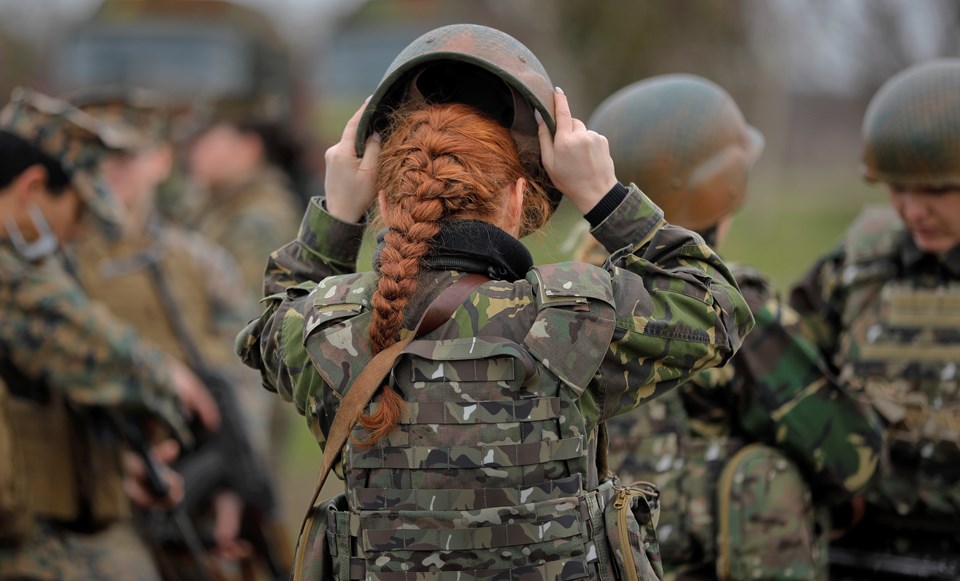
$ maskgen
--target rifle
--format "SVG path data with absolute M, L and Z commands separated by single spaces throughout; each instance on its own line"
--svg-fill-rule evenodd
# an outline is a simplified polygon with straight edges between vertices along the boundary
M 149 260 L 147 267 L 168 320 L 186 355 L 188 364 L 203 382 L 217 403 L 221 417 L 221 428 L 214 434 L 198 434 L 198 445 L 194 451 L 184 455 L 174 466 L 184 479 L 185 495 L 182 505 L 186 514 L 197 515 L 217 490 L 226 488 L 236 492 L 243 500 L 246 506 L 240 537 L 250 542 L 275 579 L 286 579 L 289 575 L 290 558 L 289 545 L 279 524 L 279 508 L 275 491 L 264 462 L 253 446 L 234 389 L 233 383 L 227 374 L 208 365 L 192 337 L 159 263 Z M 160 543 L 172 541 L 159 536 Z
M 170 493 L 169 487 L 161 475 L 165 469 L 161 462 L 155 457 L 149 446 L 148 439 L 143 433 L 139 423 L 129 418 L 113 416 L 113 424 L 122 435 L 131 451 L 138 455 L 144 464 L 147 478 L 147 487 L 153 496 L 159 499 L 169 498 Z M 195 577 L 200 581 L 209 581 L 210 577 L 206 575 L 206 550 L 188 514 L 181 503 L 167 511 L 152 510 L 151 515 L 164 515 L 164 521 L 176 530 L 177 537 L 181 540 L 195 561 L 200 564 Z

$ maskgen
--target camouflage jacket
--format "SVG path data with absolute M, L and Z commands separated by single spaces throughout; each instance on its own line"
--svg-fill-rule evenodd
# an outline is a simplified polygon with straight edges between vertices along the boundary
M 337 551 L 345 560 L 334 567 L 334 576 L 345 579 L 363 571 L 383 579 L 399 579 L 405 572 L 472 571 L 534 579 L 607 579 L 618 561 L 610 556 L 633 555 L 641 579 L 658 576 L 659 553 L 645 543 L 638 527 L 654 527 L 647 508 L 603 523 L 604 506 L 626 511 L 624 495 L 615 504 L 597 428 L 602 419 L 629 411 L 674 386 L 702 367 L 720 364 L 730 357 L 753 322 L 724 265 L 695 234 L 664 224 L 660 211 L 635 189 L 598 228 L 597 238 L 620 250 L 609 272 L 580 262 L 534 267 L 519 281 L 493 280 L 478 288 L 444 325 L 409 346 L 392 371 L 391 383 L 403 392 L 407 410 L 400 426 L 370 450 L 348 444 L 343 454 L 350 522 L 334 527 L 337 540 L 356 537 L 356 549 L 347 544 Z M 264 372 L 265 383 L 296 403 L 321 445 L 348 387 L 373 356 L 367 334 L 376 273 L 347 274 L 301 284 L 302 279 L 331 273 L 337 262 L 352 262 L 356 246 L 334 244 L 358 236 L 360 227 L 336 223 L 314 202 L 297 240 L 274 255 L 268 287 L 286 290 L 268 298 L 268 312 L 238 339 L 242 356 Z M 426 270 L 407 314 L 407 329 L 432 299 L 460 274 L 445 270 Z M 491 255 L 519 242 L 490 233 Z M 433 247 L 439 250 L 455 244 L 445 234 Z
M 953 519 L 960 511 L 960 480 L 955 469 L 960 461 L 960 402 L 958 398 L 956 370 L 960 355 L 960 246 L 941 258 L 921 252 L 890 207 L 867 208 L 852 224 L 842 245 L 820 260 L 792 289 L 791 304 L 804 317 L 805 329 L 842 380 L 882 417 L 889 453 L 882 465 L 881 476 L 868 491 L 867 501 L 897 514 L 936 514 Z
M 616 250 L 608 268 L 616 328 L 599 369 L 582 378 L 587 384 L 579 405 L 589 425 L 596 426 L 601 420 L 627 412 L 678 385 L 703 368 L 722 365 L 736 350 L 754 322 L 726 266 L 697 235 L 664 222 L 661 211 L 634 187 L 622 204 L 592 234 L 608 248 Z M 340 222 L 329 215 L 315 198 L 304 218 L 298 238 L 271 255 L 267 271 L 265 312 L 237 337 L 237 350 L 244 362 L 262 371 L 265 386 L 293 403 L 304 414 L 321 447 L 336 410 L 317 403 L 336 404 L 341 386 L 328 386 L 311 363 L 303 343 L 312 319 L 317 282 L 327 277 L 354 272 L 364 226 Z M 447 336 L 470 337 L 490 326 L 502 336 L 522 339 L 537 304 L 530 279 L 486 285 L 472 296 L 473 307 L 458 309 L 451 324 L 437 330 Z M 414 325 L 422 310 L 451 280 L 452 272 L 425 272 L 421 281 L 419 294 L 407 309 L 408 328 Z M 581 350 L 600 347 L 583 344 L 562 353 L 545 354 L 545 358 L 566 359 L 573 368 Z M 344 385 L 366 362 L 353 357 Z M 358 304 L 367 305 L 374 289 L 365 288 Z M 571 278 L 582 275 L 574 263 L 566 267 Z M 343 356 L 350 358 L 355 349 L 348 343 L 342 346 Z M 368 342 L 365 333 L 348 341 Z
M 686 422 L 683 431 L 692 438 L 721 441 L 730 438 L 745 442 L 762 442 L 782 450 L 801 467 L 815 491 L 832 501 L 843 501 L 866 486 L 875 472 L 882 447 L 880 427 L 873 413 L 840 385 L 815 347 L 803 336 L 798 315 L 774 295 L 766 279 L 755 270 L 741 265 L 730 265 L 732 270 L 757 324 L 729 365 L 704 371 L 669 397 L 679 398 L 685 420 L 671 413 L 661 415 L 673 424 Z M 634 440 L 649 439 L 650 432 L 664 431 L 653 426 L 641 427 L 652 419 L 641 422 L 635 415 L 613 420 L 630 426 Z M 623 432 L 623 428 L 610 426 L 611 435 Z M 661 463 L 668 462 L 662 454 L 654 458 Z M 657 405 L 670 405 L 664 400 Z
M 226 191 L 211 193 L 204 207 L 200 209 L 196 226 L 199 232 L 231 253 L 239 266 L 244 288 L 250 305 L 262 295 L 264 269 L 271 252 L 288 242 L 297 231 L 298 215 L 294 198 L 280 173 L 274 170 L 264 170 L 248 182 Z M 257 314 L 251 311 L 247 319 Z
M 30 381 L 44 382 L 52 389 L 59 389 L 73 406 L 106 406 L 135 411 L 147 411 L 163 420 L 185 439 L 190 439 L 180 414 L 164 354 L 140 341 L 133 329 L 115 320 L 103 306 L 91 302 L 55 256 L 36 264 L 27 263 L 7 243 L 0 243 L 0 353 L 13 369 Z

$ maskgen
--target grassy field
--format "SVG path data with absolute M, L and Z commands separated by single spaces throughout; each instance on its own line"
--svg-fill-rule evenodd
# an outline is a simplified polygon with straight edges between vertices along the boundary
M 864 204 L 885 203 L 886 197 L 881 188 L 868 188 L 853 171 L 846 174 L 834 175 L 810 174 L 796 180 L 780 177 L 758 176 L 752 181 L 750 197 L 737 217 L 732 232 L 722 251 L 724 259 L 750 264 L 770 276 L 777 290 L 784 291 L 822 254 L 838 243 L 846 227 Z M 292 535 L 296 532 L 312 490 L 321 454 L 300 417 L 291 422 L 284 470 L 279 480 L 283 503 Z M 539 263 L 569 260 L 579 238 L 587 228 L 573 206 L 564 204 L 542 235 L 529 237 L 525 241 Z M 329 495 L 342 490 L 342 483 L 331 476 L 324 494 Z M 360 264 L 361 268 L 369 268 L 371 247 L 368 240 Z

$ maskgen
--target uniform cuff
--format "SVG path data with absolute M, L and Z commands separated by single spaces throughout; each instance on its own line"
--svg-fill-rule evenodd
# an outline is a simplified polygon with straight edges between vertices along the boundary
M 626 194 L 618 205 L 597 225 L 591 230 L 591 234 L 611 253 L 630 245 L 634 250 L 646 243 L 664 222 L 662 210 L 655 204 L 632 183 L 626 190 Z
M 301 245 L 313 253 L 332 263 L 354 265 L 358 255 L 366 227 L 366 221 L 356 224 L 342 221 L 329 214 L 325 207 L 325 199 L 321 197 L 315 197 L 310 200 L 299 230 L 298 239 Z
M 589 222 L 591 228 L 594 228 L 604 221 L 622 202 L 630 191 L 619 182 L 583 217 Z

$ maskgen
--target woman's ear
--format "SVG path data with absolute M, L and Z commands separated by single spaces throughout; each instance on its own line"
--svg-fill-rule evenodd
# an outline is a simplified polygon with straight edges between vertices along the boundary
M 34 164 L 25 169 L 13 182 L 11 190 L 13 191 L 18 203 L 25 207 L 35 202 L 38 197 L 44 194 L 47 190 L 47 182 L 48 176 L 46 168 L 39 164 Z

